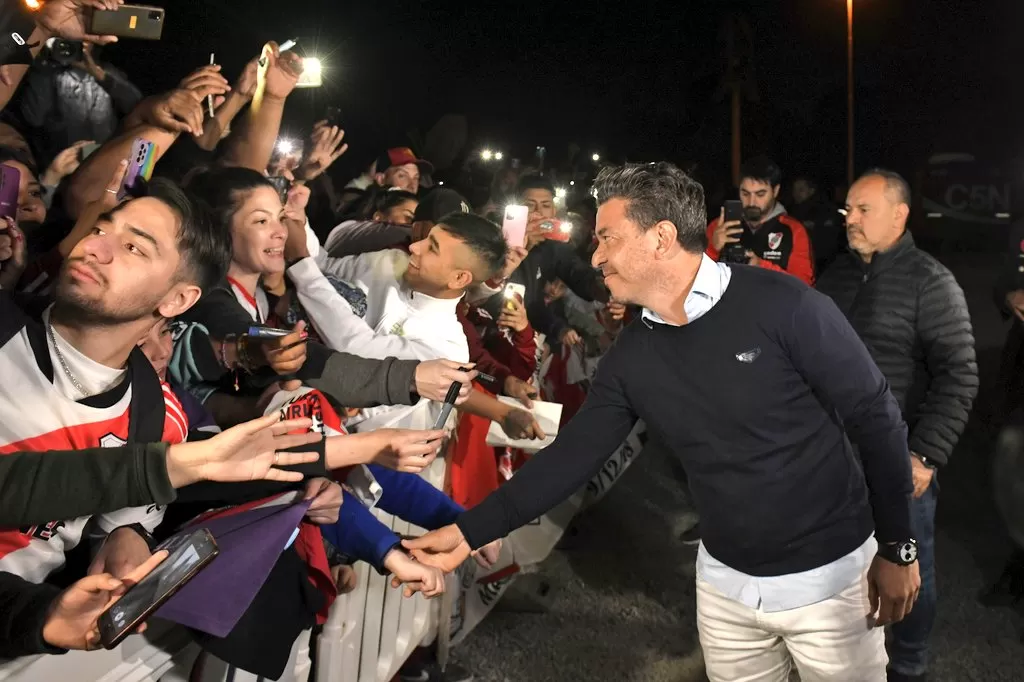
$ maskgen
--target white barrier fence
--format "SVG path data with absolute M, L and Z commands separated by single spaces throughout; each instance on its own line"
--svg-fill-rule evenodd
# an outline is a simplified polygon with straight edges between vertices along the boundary
M 357 564 L 358 587 L 335 601 L 317 642 L 316 682 L 389 682 L 417 647 L 432 643 L 437 636 L 456 645 L 481 621 L 511 581 L 507 578 L 481 586 L 475 581 L 480 577 L 473 563 L 448 580 L 450 620 L 442 625 L 446 631 L 441 633 L 441 600 L 405 599 L 399 589 L 391 588 L 389 577 L 380 575 L 363 562 Z M 113 651 L 71 652 L 65 655 L 27 657 L 0 665 L 0 682 L 142 682 L 148 680 L 167 682 L 190 682 L 199 650 L 185 631 L 165 622 L 153 622 L 146 634 L 131 636 Z M 506 545 L 521 566 L 541 561 L 551 552 L 576 512 L 603 496 L 634 459 L 640 448 L 639 435 L 644 426 L 640 423 L 587 488 L 543 518 L 515 532 Z M 310 632 L 302 633 L 293 646 L 282 682 L 307 682 L 310 678 Z M 237 669 L 206 655 L 199 680 L 203 682 L 260 682 L 264 679 Z M 416 535 L 424 531 L 378 510 L 376 516 L 398 534 Z M 435 487 L 442 488 L 445 478 L 445 461 L 439 458 L 424 475 Z M 404 417 L 403 424 L 424 417 L 417 411 Z

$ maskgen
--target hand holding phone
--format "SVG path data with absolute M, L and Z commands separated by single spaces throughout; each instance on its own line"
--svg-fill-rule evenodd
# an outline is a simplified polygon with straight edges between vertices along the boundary
M 196 530 L 174 536 L 158 548 L 168 550 L 169 556 L 162 563 L 131 587 L 99 617 L 98 624 L 100 639 L 105 648 L 112 649 L 147 620 L 155 611 L 213 560 L 219 552 L 216 541 L 206 528 Z
M 162 37 L 165 15 L 165 10 L 159 7 L 125 4 L 114 10 L 94 10 L 92 16 L 90 27 L 90 33 L 94 35 L 114 36 L 150 40 L 158 40 Z
M 19 169 L 5 165 L 0 165 L 0 218 L 9 218 L 16 220 L 19 201 L 21 175 Z
M 74 583 L 58 596 L 50 606 L 42 631 L 43 640 L 49 645 L 65 649 L 88 650 L 97 648 L 100 643 L 98 620 L 129 587 L 143 579 L 167 557 L 167 551 L 156 553 L 121 580 L 105 573 L 88 576 Z M 134 632 L 142 632 L 146 628 L 143 623 Z
M 128 167 L 117 196 L 119 202 L 125 198 L 140 179 L 148 182 L 151 178 L 155 161 L 155 144 L 142 138 L 135 138 L 128 161 Z
M 541 230 L 547 233 L 547 238 L 554 241 L 567 242 L 570 240 L 573 226 L 570 222 L 553 219 L 542 221 L 539 226 Z
M 527 206 L 521 205 L 509 205 L 505 207 L 504 218 L 502 225 L 502 231 L 506 241 L 510 247 L 523 247 L 526 243 L 526 234 L 528 214 L 529 210 Z

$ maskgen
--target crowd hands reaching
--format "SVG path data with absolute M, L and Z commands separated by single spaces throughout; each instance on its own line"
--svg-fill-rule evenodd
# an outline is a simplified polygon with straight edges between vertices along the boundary
M 122 0 L 50 0 L 35 18 L 30 65 L 7 63 L 0 70 L 0 161 L 4 191 L 16 185 L 0 231 L 1 361 L 56 392 L 53 399 L 12 382 L 0 395 L 1 422 L 23 424 L 0 430 L 0 527 L 14 549 L 0 557 L 0 601 L 10 606 L 6 632 L 29 632 L 0 645 L 0 657 L 100 647 L 99 617 L 168 556 L 155 548 L 197 513 L 294 491 L 310 503 L 302 523 L 320 530 L 338 595 L 356 588 L 354 561 L 367 561 L 407 597 L 444 593 L 445 576 L 471 555 L 484 570 L 500 562 L 501 540 L 473 552 L 450 531 L 463 506 L 425 480 L 437 460 L 454 456 L 453 431 L 465 420 L 493 423 L 508 440 L 541 442 L 548 436 L 533 412 L 536 401 L 562 402 L 564 422 L 585 395 L 588 378 L 547 386 L 541 368 L 553 361 L 583 365 L 608 348 L 628 310 L 612 301 L 589 261 L 589 236 L 576 245 L 550 239 L 550 223 L 563 213 L 549 179 L 529 172 L 489 199 L 529 207 L 525 240 L 509 244 L 485 205 L 475 214 L 461 194 L 432 184 L 432 166 L 405 147 L 383 151 L 364 174 L 336 191 L 330 168 L 349 148 L 339 120 L 318 120 L 295 151 L 280 148 L 282 114 L 304 68 L 300 56 L 269 42 L 230 81 L 220 64 L 199 65 L 168 92 L 118 100 L 131 103 L 107 128 L 49 151 L 47 126 L 27 116 L 17 90 L 53 57 L 45 45 L 49 37 L 88 41 L 81 60 L 69 66 L 108 86 L 117 69 L 94 56 L 94 47 L 117 39 L 87 33 L 89 11 L 118 8 Z M 384 492 L 371 504 L 426 529 L 451 535 L 447 554 L 391 532 L 370 514 L 350 472 L 364 469 Z M 84 525 L 100 529 L 85 575 L 62 592 L 45 581 L 66 559 L 54 536 L 67 548 L 86 541 Z M 139 436 L 135 402 L 153 398 L 140 374 L 156 372 L 163 427 Z M 483 429 L 460 445 L 498 457 L 508 449 L 485 444 Z M 99 420 L 113 420 L 106 436 L 86 428 Z M 453 394 L 456 419 L 437 420 Z M 340 547 L 354 535 L 373 540 Z

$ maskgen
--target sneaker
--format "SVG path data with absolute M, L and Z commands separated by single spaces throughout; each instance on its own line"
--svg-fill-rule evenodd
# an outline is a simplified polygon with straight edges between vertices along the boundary
M 701 539 L 700 528 L 699 521 L 679 536 L 679 540 L 682 544 L 691 546 L 699 544 Z

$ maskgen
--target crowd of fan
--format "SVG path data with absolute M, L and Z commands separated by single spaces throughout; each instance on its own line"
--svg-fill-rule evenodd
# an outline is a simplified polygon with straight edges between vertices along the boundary
M 458 419 L 496 423 L 510 440 L 546 437 L 530 409 L 535 398 L 563 404 L 563 424 L 583 404 L 591 368 L 636 311 L 612 300 L 593 266 L 595 204 L 582 196 L 571 215 L 545 174 L 526 168 L 503 168 L 495 175 L 490 196 L 476 211 L 461 193 L 433 182 L 433 166 L 407 148 L 388 148 L 362 175 L 339 187 L 329 170 L 347 148 L 337 121 L 317 121 L 294 151 L 277 147 L 283 112 L 302 72 L 301 58 L 268 42 L 237 76 L 206 64 L 185 75 L 175 90 L 145 97 L 91 46 L 70 64 L 47 48 L 50 37 L 85 38 L 82 14 L 88 5 L 115 7 L 120 0 L 51 0 L 28 42 L 34 62 L 1 67 L 0 166 L 18 171 L 19 194 L 0 238 L 0 367 L 0 615 L 0 658 L 96 647 L 98 614 L 154 566 L 153 548 L 189 520 L 208 510 L 249 503 L 291 489 L 312 501 L 301 528 L 313 541 L 288 546 L 237 630 L 223 638 L 193 632 L 203 649 L 243 668 L 277 678 L 299 633 L 320 623 L 335 596 L 355 588 L 354 562 L 366 561 L 409 595 L 438 596 L 444 589 L 444 574 L 407 554 L 399 537 L 375 518 L 347 480 L 363 464 L 383 490 L 376 507 L 428 530 L 445 526 L 515 471 L 484 439 L 485 430 L 463 430 L 452 440 L 455 418 L 435 430 L 399 428 L 413 410 L 425 410 L 433 423 L 452 384 L 459 383 Z M 741 174 L 742 221 L 717 216 L 707 228 L 708 256 L 790 273 L 812 285 L 846 245 L 840 216 L 803 178 L 794 185 L 792 215 L 779 203 L 780 170 L 767 159 L 753 159 Z M 441 455 L 457 470 L 462 457 L 482 451 L 491 459 L 487 484 L 442 492 L 419 476 Z M 973 350 L 948 390 L 961 392 L 948 434 L 919 463 L 922 468 L 942 464 L 957 440 L 975 391 Z M 499 225 L 508 203 L 528 206 L 525 245 L 509 244 Z M 153 177 L 124 187 L 141 150 L 155 166 Z M 820 287 L 839 302 L 847 294 L 839 268 Z M 484 567 L 496 561 L 501 541 L 474 554 Z M 566 242 L 549 226 L 558 218 L 574 226 Z M 903 184 L 880 173 L 880 193 Z M 923 474 L 919 496 L 932 487 L 932 476 Z
M 75 62 L 58 55 L 51 38 L 84 39 L 85 14 L 92 6 L 114 8 L 120 3 L 55 0 L 40 11 L 27 47 L 34 61 L 2 66 L 0 164 L 16 171 L 21 185 L 0 237 L 0 353 L 6 377 L 0 396 L 3 495 L 0 514 L 0 658 L 98 647 L 97 616 L 153 567 L 153 548 L 198 514 L 296 489 L 311 503 L 301 527 L 317 541 L 292 544 L 282 555 L 249 612 L 264 628 L 240 625 L 225 639 L 194 632 L 204 649 L 249 670 L 277 678 L 298 633 L 315 625 L 337 594 L 354 589 L 353 562 L 366 561 L 412 595 L 436 596 L 445 589 L 442 572 L 412 559 L 393 532 L 375 518 L 346 482 L 354 468 L 364 464 L 383 491 L 376 507 L 430 530 L 450 523 L 463 507 L 419 476 L 446 449 L 453 421 L 436 430 L 398 428 L 411 410 L 427 410 L 434 420 L 451 385 L 461 384 L 458 413 L 496 422 L 509 438 L 539 439 L 545 436 L 529 409 L 540 392 L 535 376 L 545 354 L 597 353 L 619 324 L 596 314 L 607 295 L 597 274 L 571 244 L 550 242 L 540 224 L 556 217 L 555 188 L 540 174 L 525 174 L 508 192 L 530 208 L 527 243 L 510 249 L 499 227 L 473 210 L 456 191 L 431 186 L 431 165 L 403 147 L 384 151 L 368 172 L 337 191 L 327 170 L 348 149 L 335 122 L 318 121 L 294 154 L 276 149 L 283 112 L 302 71 L 302 59 L 268 42 L 231 82 L 216 64 L 195 68 L 171 91 L 145 97 L 88 42 Z M 154 176 L 131 180 L 146 153 Z M 497 542 L 476 555 L 484 566 L 497 559 Z M 524 285 L 519 296 L 504 296 L 507 281 Z M 517 398 L 520 408 L 495 399 L 500 393 Z M 283 330 L 268 339 L 252 328 Z

